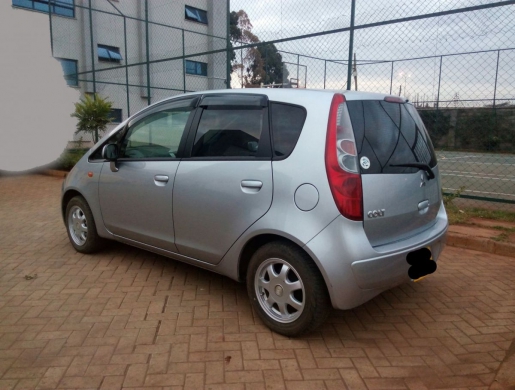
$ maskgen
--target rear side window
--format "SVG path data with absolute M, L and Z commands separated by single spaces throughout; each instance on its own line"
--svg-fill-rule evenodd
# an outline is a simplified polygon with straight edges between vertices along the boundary
M 303 107 L 279 103 L 271 103 L 271 115 L 274 150 L 274 155 L 278 158 L 284 158 L 290 155 L 294 148 L 298 140 L 306 118 L 306 111 Z
M 402 104 L 383 101 L 347 101 L 348 108 L 354 132 L 358 154 L 360 161 L 365 157 L 370 161 L 369 168 L 365 169 L 361 165 L 361 174 L 393 173 L 415 173 L 419 169 L 408 167 L 392 167 L 391 165 L 414 163 L 424 163 L 433 168 L 436 164 L 436 158 L 432 144 L 423 123 L 414 107 L 409 103 Z
M 264 108 L 256 108 L 230 109 L 217 108 L 211 109 L 209 107 L 203 110 L 194 142 L 192 153 L 192 157 L 255 157 L 258 152 L 265 116 Z

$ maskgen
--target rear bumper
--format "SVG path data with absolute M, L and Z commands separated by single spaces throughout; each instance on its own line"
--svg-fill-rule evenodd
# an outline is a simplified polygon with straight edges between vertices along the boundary
M 306 244 L 305 248 L 317 263 L 325 279 L 331 298 L 333 306 L 338 309 L 349 309 L 357 306 L 371 299 L 375 296 L 388 289 L 411 280 L 408 275 L 409 265 L 406 260 L 407 254 L 421 248 L 430 247 L 433 260 L 437 261 L 445 245 L 446 235 L 448 224 L 446 212 L 442 204 L 434 225 L 430 228 L 408 239 L 379 247 L 372 247 L 364 232 L 362 223 L 350 221 L 342 217 L 337 218 L 319 234 Z

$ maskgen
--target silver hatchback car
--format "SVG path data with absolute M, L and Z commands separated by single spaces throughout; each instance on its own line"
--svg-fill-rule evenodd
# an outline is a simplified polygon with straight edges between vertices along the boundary
M 448 222 L 441 196 L 441 185 L 435 153 L 427 132 L 414 106 L 402 98 L 388 95 L 345 91 L 277 89 L 200 91 L 174 97 L 147 107 L 120 125 L 96 144 L 76 165 L 65 180 L 62 193 L 62 213 L 71 243 L 78 252 L 89 253 L 98 250 L 105 239 L 112 239 L 216 272 L 246 283 L 251 303 L 265 324 L 278 333 L 295 336 L 314 329 L 325 320 L 331 308 L 350 309 L 399 284 L 420 279 L 436 270 L 436 262 L 444 246 Z

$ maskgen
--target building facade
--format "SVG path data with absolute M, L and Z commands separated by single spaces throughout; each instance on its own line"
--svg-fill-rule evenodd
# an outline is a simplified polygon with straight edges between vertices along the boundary
M 37 12 L 49 19 L 49 29 L 53 56 L 61 63 L 66 81 L 70 87 L 79 89 L 82 94 L 98 94 L 113 102 L 113 126 L 149 104 L 170 96 L 190 91 L 227 88 L 227 0 L 21 0 L 12 0 L 13 8 Z

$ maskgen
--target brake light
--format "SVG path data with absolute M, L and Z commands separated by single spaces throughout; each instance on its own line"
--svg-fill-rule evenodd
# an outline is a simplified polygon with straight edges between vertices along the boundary
M 402 98 L 393 96 L 388 96 L 384 98 L 384 101 L 392 103 L 398 103 L 402 104 L 406 102 L 406 100 Z
M 335 94 L 332 101 L 330 109 L 326 141 L 325 160 L 327 175 L 332 195 L 339 212 L 345 217 L 352 220 L 359 221 L 363 220 L 363 206 L 361 177 L 359 173 L 357 151 L 354 135 L 344 96 L 340 94 Z

